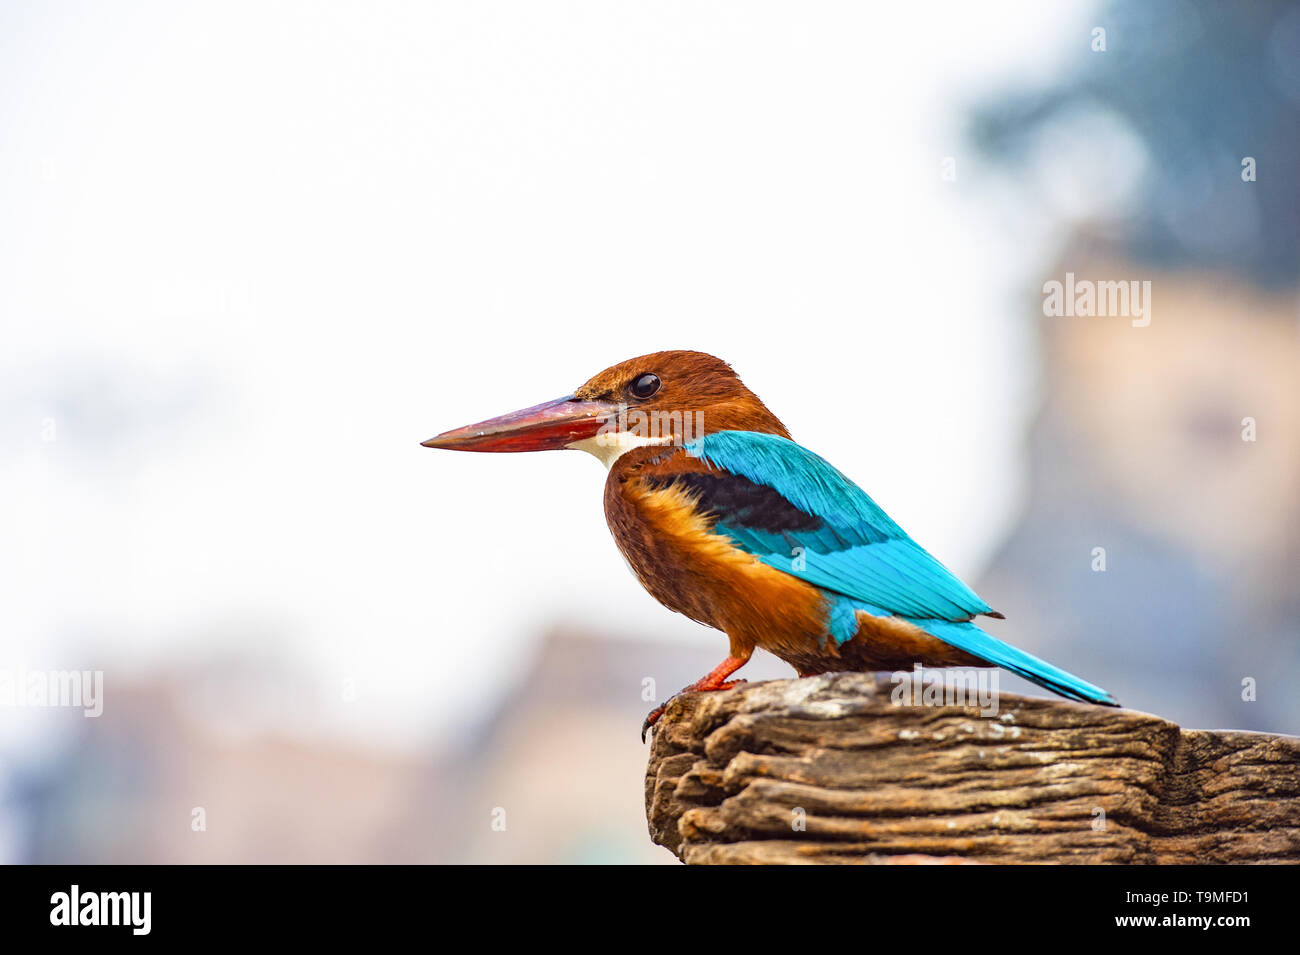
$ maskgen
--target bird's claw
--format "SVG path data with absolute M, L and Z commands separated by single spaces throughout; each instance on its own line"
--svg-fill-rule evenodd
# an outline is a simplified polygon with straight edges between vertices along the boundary
M 689 687 L 675 694 L 662 704 L 654 709 L 646 716 L 641 729 L 641 742 L 645 743 L 647 733 L 657 722 L 666 710 L 669 704 L 678 697 L 691 692 L 700 692 L 726 690 L 749 681 L 743 679 L 732 680 L 710 687 Z
M 655 725 L 666 709 L 669 702 L 676 697 L 674 696 L 664 703 L 654 709 L 646 716 L 641 729 L 641 742 L 645 744 L 647 732 Z

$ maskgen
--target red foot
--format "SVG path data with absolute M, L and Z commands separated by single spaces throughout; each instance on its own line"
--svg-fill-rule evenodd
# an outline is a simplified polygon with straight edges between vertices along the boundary
M 730 689 L 747 681 L 743 679 L 729 680 L 725 679 L 748 661 L 748 655 L 744 658 L 728 657 L 706 676 L 684 688 L 664 703 L 652 710 L 646 717 L 641 730 L 641 739 L 644 744 L 648 730 L 657 723 L 671 701 L 681 694 L 691 692 L 709 692 Z

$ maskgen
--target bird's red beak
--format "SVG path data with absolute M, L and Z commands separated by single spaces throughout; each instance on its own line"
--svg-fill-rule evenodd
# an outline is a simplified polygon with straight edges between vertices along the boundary
M 478 452 L 517 452 L 561 449 L 574 442 L 596 436 L 606 422 L 618 413 L 618 405 L 610 402 L 588 401 L 568 396 L 443 433 L 421 443 L 425 447 Z

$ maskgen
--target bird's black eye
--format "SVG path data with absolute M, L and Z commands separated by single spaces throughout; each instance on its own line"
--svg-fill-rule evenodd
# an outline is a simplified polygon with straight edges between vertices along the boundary
M 661 386 L 661 379 L 653 373 L 646 373 L 637 377 L 629 386 L 629 392 L 632 397 L 643 400 L 654 396 L 659 390 Z

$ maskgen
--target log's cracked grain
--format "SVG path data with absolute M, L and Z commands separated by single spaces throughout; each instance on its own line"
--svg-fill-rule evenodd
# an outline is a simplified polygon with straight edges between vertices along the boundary
M 1227 864 L 1300 862 L 1300 738 L 1255 732 L 1185 729 L 1151 714 L 1001 693 L 997 717 L 981 717 L 979 705 L 896 706 L 891 674 L 842 673 L 742 685 L 731 690 L 680 697 L 666 709 L 651 749 L 644 794 L 651 838 L 690 864 L 925 863 Z

